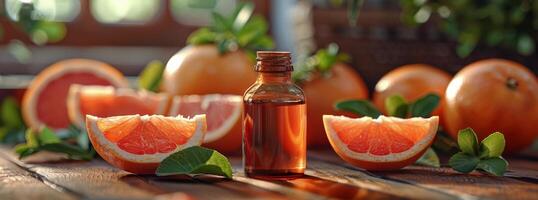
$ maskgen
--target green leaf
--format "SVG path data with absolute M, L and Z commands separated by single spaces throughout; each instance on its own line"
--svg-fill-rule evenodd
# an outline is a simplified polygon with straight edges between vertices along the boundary
M 457 138 L 459 148 L 465 153 L 470 154 L 468 155 L 478 156 L 478 152 L 479 148 L 478 141 L 476 134 L 471 128 L 465 128 L 467 129 L 463 129 L 458 132 L 458 140 Z
M 388 113 L 388 115 L 402 118 L 406 118 L 407 117 L 408 109 L 408 105 L 405 99 L 400 95 L 393 95 L 385 99 L 385 107 Z
M 410 106 L 410 113 L 412 117 L 430 117 L 433 111 L 439 104 L 440 98 L 437 94 L 430 93 L 418 99 L 413 103 Z
M 201 28 L 195 31 L 196 32 L 191 33 L 187 39 L 187 43 L 193 45 L 198 45 L 214 43 L 215 42 L 217 37 L 217 33 L 214 32 L 209 30 L 208 28 Z
M 39 21 L 36 25 L 32 30 L 32 35 L 36 35 L 34 33 L 41 32 L 45 34 L 45 43 L 50 42 L 58 42 L 62 40 L 66 35 L 67 30 L 65 24 L 57 22 L 47 21 Z
M 449 160 L 449 165 L 455 170 L 459 172 L 466 173 L 468 173 L 474 170 L 477 166 L 479 162 L 479 158 L 462 152 L 459 152 L 451 157 Z
M 349 112 L 363 116 L 368 116 L 374 118 L 376 118 L 383 114 L 382 113 L 376 109 L 374 105 L 370 102 L 367 100 L 344 100 L 346 101 L 341 101 L 339 102 L 335 105 L 336 109 Z
M 520 36 L 517 41 L 517 50 L 520 54 L 525 55 L 531 55 L 535 50 L 535 44 L 534 40 L 531 36 L 527 35 L 522 35 L 524 36 Z
M 505 148 L 505 139 L 503 134 L 499 132 L 496 132 L 491 134 L 483 140 L 480 144 L 480 152 L 481 158 L 491 158 L 501 156 Z
M 38 140 L 40 145 L 52 143 L 57 143 L 61 142 L 60 138 L 51 130 L 47 127 L 44 127 L 41 131 L 37 136 Z
M 238 11 L 237 14 L 234 15 L 233 18 L 232 30 L 236 33 L 240 32 L 250 19 L 254 11 L 254 5 L 251 3 L 243 3 L 238 7 Z
M 477 168 L 482 170 L 490 174 L 497 176 L 503 176 L 507 169 L 508 163 L 506 160 L 501 157 L 495 157 L 493 158 L 489 158 L 484 160 L 480 160 L 480 161 Z
M 138 78 L 138 82 L 139 88 L 144 89 L 155 92 L 159 89 L 164 71 L 165 67 L 163 63 L 161 61 L 157 60 L 152 60 L 140 74 Z
M 250 20 L 237 34 L 237 38 L 238 42 L 241 46 L 245 46 L 254 42 L 254 43 L 261 37 L 268 37 L 264 35 L 268 30 L 268 25 L 266 21 L 260 16 L 255 16 L 250 19 Z
M 215 150 L 197 146 L 193 146 L 173 154 L 163 160 L 157 169 L 156 174 L 160 176 L 184 174 L 210 174 L 223 176 L 228 178 L 232 178 L 232 171 L 231 166 L 227 158 Z
M 50 144 L 45 144 L 39 147 L 38 149 L 40 150 L 44 150 L 52 152 L 61 153 L 66 154 L 70 159 L 85 160 L 89 160 L 93 158 L 95 154 L 93 151 L 87 151 L 77 146 L 72 145 L 64 143 L 48 143 Z
M 21 116 L 20 108 L 16 100 L 12 97 L 9 97 L 5 98 L 1 105 L 0 109 L 0 122 L 6 127 L 10 129 L 19 128 L 25 127 Z
M 80 131 L 78 136 L 77 139 L 77 143 L 81 148 L 85 150 L 89 150 L 91 148 L 91 144 L 87 133 L 85 130 L 81 130 L 83 131 Z
M 232 31 L 232 22 L 220 14 L 216 12 L 212 12 L 213 26 L 213 28 L 217 31 Z
M 433 167 L 438 168 L 440 167 L 440 162 L 439 158 L 437 154 L 432 148 L 428 148 L 428 150 L 414 163 L 420 165 Z
M 357 22 L 358 14 L 359 16 L 359 11 L 363 4 L 364 0 L 348 0 L 348 6 L 347 16 L 350 26 L 355 27 Z
M 31 129 L 27 129 L 25 134 L 26 144 L 26 145 L 31 148 L 40 146 L 39 145 L 39 141 L 37 137 L 35 132 Z

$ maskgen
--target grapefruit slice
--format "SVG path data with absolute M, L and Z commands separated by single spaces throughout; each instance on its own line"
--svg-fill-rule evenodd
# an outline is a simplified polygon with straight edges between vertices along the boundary
M 137 91 L 127 88 L 115 88 L 111 86 L 86 86 L 75 84 L 70 87 L 67 99 L 67 105 L 69 118 L 73 124 L 83 127 L 84 121 L 87 114 L 99 117 L 106 117 L 137 114 L 142 115 L 149 115 L 156 114 L 161 115 L 166 114 L 167 105 L 169 99 L 168 95 L 162 94 L 158 94 L 143 90 Z
M 24 95 L 21 109 L 24 120 L 28 126 L 37 130 L 42 126 L 46 125 L 54 129 L 66 128 L 70 123 L 67 112 L 66 99 L 70 85 L 74 84 L 91 85 L 111 85 L 117 87 L 128 87 L 128 82 L 120 72 L 108 64 L 99 61 L 84 59 L 69 59 L 54 64 L 48 67 L 37 75 L 29 85 Z
M 128 115 L 103 118 L 87 115 L 86 120 L 86 127 L 90 141 L 98 154 L 107 162 L 116 167 L 132 173 L 143 174 L 154 174 L 156 169 L 161 161 L 171 154 L 186 148 L 193 146 L 200 145 L 203 141 L 206 131 L 206 120 L 205 115 L 197 115 L 192 118 L 185 118 L 181 116 L 173 117 L 167 117 L 159 115 L 154 115 L 150 116 L 146 115 Z
M 338 155 L 344 160 L 358 167 L 369 170 L 390 170 L 402 168 L 415 162 L 431 145 L 435 137 L 439 121 L 437 116 L 426 118 L 414 118 L 406 119 L 381 116 L 376 119 L 368 117 L 356 118 L 356 119 L 343 116 L 324 115 L 323 119 L 326 133 L 333 148 Z
M 231 154 L 240 152 L 242 138 L 241 125 L 240 121 L 242 110 L 242 97 L 238 95 L 228 95 L 212 94 L 208 95 L 196 95 L 174 96 L 169 114 L 170 116 L 180 115 L 192 117 L 193 115 L 204 114 L 207 116 L 207 133 L 204 142 L 204 146 L 215 149 L 223 153 Z

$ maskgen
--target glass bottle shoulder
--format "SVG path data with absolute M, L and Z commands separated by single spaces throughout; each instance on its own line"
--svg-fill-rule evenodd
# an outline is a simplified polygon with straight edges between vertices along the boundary
M 298 86 L 292 82 L 286 83 L 268 83 L 256 82 L 248 88 L 243 97 L 244 102 L 249 103 L 305 103 L 305 98 L 303 90 Z

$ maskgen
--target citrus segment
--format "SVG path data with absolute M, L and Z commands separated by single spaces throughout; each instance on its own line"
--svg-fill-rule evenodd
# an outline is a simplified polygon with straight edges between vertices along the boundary
M 240 121 L 242 109 L 242 97 L 237 95 L 228 95 L 212 94 L 210 95 L 195 95 L 177 96 L 173 99 L 169 115 L 173 116 L 178 115 L 187 116 L 191 117 L 198 114 L 205 114 L 207 117 L 207 132 L 203 145 L 225 153 L 231 153 L 238 152 L 241 146 L 241 130 Z
M 380 116 L 376 119 L 365 117 L 355 119 L 342 116 L 323 115 L 325 130 L 330 142 L 337 154 L 345 160 L 362 168 L 370 170 L 380 170 L 397 169 L 405 166 L 411 164 L 419 158 L 431 144 L 436 134 L 438 123 L 438 117 L 401 119 L 402 118 Z
M 141 91 L 136 91 L 126 88 L 116 88 L 109 86 L 92 86 L 72 85 L 69 91 L 67 103 L 69 118 L 73 124 L 83 125 L 84 118 L 87 114 L 99 117 L 106 117 L 138 114 L 142 115 L 161 114 L 165 114 L 168 104 L 169 99 L 168 95 L 162 94 L 157 94 L 143 90 Z
M 205 115 L 197 115 L 191 118 L 183 118 L 182 116 L 172 117 L 167 117 L 159 115 L 155 115 L 149 116 L 131 115 L 102 118 L 89 115 L 86 118 L 86 126 L 91 143 L 99 155 L 109 163 L 121 169 L 135 173 L 149 174 L 154 173 L 156 168 L 161 161 L 169 155 L 185 148 L 201 144 L 207 129 Z
M 55 63 L 38 74 L 30 84 L 23 98 L 22 109 L 23 117 L 27 125 L 35 129 L 39 129 L 43 124 L 55 129 L 66 128 L 70 123 L 67 112 L 66 103 L 66 98 L 70 85 L 74 84 L 91 85 L 111 85 L 117 87 L 127 87 L 128 83 L 121 73 L 108 64 L 93 60 L 83 59 L 71 59 Z

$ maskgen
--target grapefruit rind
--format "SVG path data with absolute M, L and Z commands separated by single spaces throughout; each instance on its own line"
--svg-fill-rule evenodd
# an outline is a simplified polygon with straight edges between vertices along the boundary
M 326 133 L 333 148 L 338 149 L 336 152 L 343 158 L 350 158 L 366 162 L 381 163 L 405 161 L 414 157 L 429 147 L 435 137 L 439 120 L 437 116 L 426 118 L 414 118 L 404 119 L 393 117 L 389 117 L 381 116 L 376 119 L 369 117 L 365 117 L 353 119 L 343 116 L 324 115 L 323 118 Z M 399 153 L 392 153 L 385 155 L 374 155 L 370 153 L 360 153 L 350 150 L 337 134 L 331 125 L 332 120 L 353 120 L 359 123 L 369 122 L 376 123 L 390 123 L 395 124 L 390 128 L 397 128 L 398 124 L 405 120 L 406 121 L 416 121 L 417 123 L 424 122 L 429 123 L 428 131 L 425 136 L 416 142 L 414 146 L 407 150 Z
M 119 87 L 128 87 L 128 83 L 121 72 L 108 64 L 99 61 L 87 59 L 70 59 L 58 62 L 45 69 L 30 83 L 23 99 L 22 108 L 23 106 L 22 112 L 25 123 L 30 127 L 37 129 L 41 128 L 44 124 L 42 121 L 37 118 L 37 100 L 39 95 L 49 82 L 53 81 L 67 73 L 76 72 L 91 72 L 98 76 L 107 80 L 114 86 Z
M 216 101 L 224 101 L 234 103 L 236 104 L 232 113 L 228 118 L 218 129 L 207 132 L 203 143 L 209 143 L 214 142 L 218 140 L 223 137 L 230 132 L 230 131 L 241 117 L 242 109 L 242 97 L 237 95 L 210 94 L 208 95 L 193 95 L 175 96 L 172 101 L 172 104 L 170 110 L 169 115 L 174 116 L 179 114 L 178 111 L 180 108 L 182 102 L 201 102 L 201 109 L 206 110 L 211 102 Z
M 106 160 L 112 163 L 119 158 L 119 159 L 135 163 L 158 163 L 171 154 L 186 148 L 193 146 L 198 146 L 202 144 L 206 131 L 206 120 L 205 115 L 197 115 L 191 118 L 185 118 L 181 116 L 171 117 L 164 117 L 173 120 L 185 120 L 193 122 L 196 122 L 196 128 L 194 133 L 190 139 L 184 144 L 178 145 L 176 149 L 166 153 L 160 153 L 139 155 L 130 153 L 118 147 L 118 145 L 109 141 L 97 126 L 97 121 L 102 118 L 88 115 L 86 117 L 86 125 L 91 143 L 100 148 L 96 148 L 97 152 Z M 142 116 L 138 115 L 132 115 L 137 116 L 143 121 L 149 120 L 151 116 L 146 115 Z
M 158 102 L 158 107 L 153 114 L 160 115 L 165 115 L 167 108 L 169 99 L 170 99 L 168 95 L 161 93 L 154 93 L 144 90 L 135 91 L 131 89 L 127 88 L 116 88 L 112 86 L 84 85 L 75 84 L 70 86 L 67 98 L 67 105 L 69 118 L 72 123 L 80 127 L 84 127 L 85 117 L 80 112 L 80 95 L 83 93 L 88 94 L 92 94 L 106 96 L 113 96 L 118 97 L 125 96 L 143 100 L 150 101 Z

